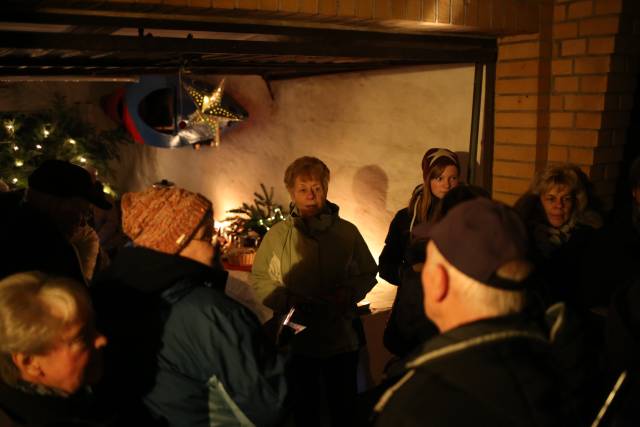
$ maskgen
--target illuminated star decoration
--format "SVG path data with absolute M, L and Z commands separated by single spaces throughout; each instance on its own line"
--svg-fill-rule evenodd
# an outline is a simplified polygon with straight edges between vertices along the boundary
M 194 86 L 183 83 L 185 90 L 196 106 L 196 110 L 190 119 L 191 123 L 195 125 L 201 124 L 205 124 L 209 127 L 214 138 L 214 144 L 216 147 L 220 145 L 220 122 L 240 121 L 245 118 L 221 106 L 224 90 L 224 78 L 215 90 L 209 91 L 198 90 Z

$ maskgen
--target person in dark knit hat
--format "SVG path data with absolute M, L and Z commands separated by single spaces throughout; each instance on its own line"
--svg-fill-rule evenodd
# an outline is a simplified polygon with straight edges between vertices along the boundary
M 0 260 L 0 278 L 18 272 L 36 270 L 72 278 L 84 283 L 92 277 L 99 251 L 99 242 L 96 234 L 85 222 L 91 204 L 103 209 L 109 209 L 111 205 L 94 185 L 90 173 L 81 167 L 62 160 L 47 160 L 28 177 L 28 190 L 1 194 L 0 201 L 2 211 L 0 224 L 4 243 Z
M 415 232 L 428 241 L 426 262 L 422 272 L 425 313 L 438 327 L 440 334 L 425 343 L 406 365 L 407 373 L 385 393 L 376 406 L 378 426 L 421 426 L 427 424 L 431 426 L 561 426 L 573 424 L 566 421 L 560 381 L 553 368 L 549 338 L 522 315 L 525 303 L 525 291 L 532 266 L 526 258 L 527 236 L 525 228 L 518 216 L 511 208 L 484 198 L 477 198 L 454 207 L 439 223 Z
M 441 200 L 450 189 L 454 188 L 458 185 L 460 169 L 458 157 L 454 152 L 444 148 L 431 148 L 425 154 L 422 160 L 423 183 L 415 188 L 410 199 L 408 206 L 397 212 L 391 223 L 385 241 L 385 245 L 379 257 L 379 273 L 381 278 L 394 285 L 400 285 L 401 281 L 400 272 L 406 261 L 405 252 L 408 248 L 412 229 L 418 224 L 434 221 L 438 215 Z
M 259 322 L 253 313 L 224 294 L 227 273 L 216 264 L 216 249 L 213 244 L 213 208 L 211 202 L 202 195 L 173 186 L 150 188 L 142 192 L 125 194 L 121 202 L 123 230 L 132 240 L 133 246 L 123 248 L 106 271 L 97 278 L 93 287 L 95 304 L 100 324 L 112 345 L 106 356 L 106 376 L 110 381 L 103 386 L 112 393 L 118 392 L 124 401 L 143 401 L 150 412 L 170 425 L 204 426 L 229 424 L 238 425 L 274 425 L 280 422 L 286 390 L 282 361 L 263 336 Z

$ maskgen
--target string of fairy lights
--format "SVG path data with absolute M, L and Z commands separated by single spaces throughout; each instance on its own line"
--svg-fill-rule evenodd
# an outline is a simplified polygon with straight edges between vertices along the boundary
M 62 99 L 55 99 L 53 108 L 47 112 L 25 113 L 0 113 L 0 180 L 11 190 L 27 187 L 28 176 L 44 161 L 50 159 L 65 160 L 86 168 L 102 182 L 104 192 L 115 197 L 117 193 L 107 179 L 110 174 L 108 162 L 118 157 L 117 148 L 115 142 L 124 138 L 122 132 L 114 131 L 97 132 L 93 127 L 80 119 L 78 111 L 72 107 L 68 107 Z

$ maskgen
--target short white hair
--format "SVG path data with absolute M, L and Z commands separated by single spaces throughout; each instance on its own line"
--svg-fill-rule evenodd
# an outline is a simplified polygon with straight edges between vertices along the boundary
M 94 315 L 88 294 L 83 285 L 69 278 L 53 277 L 38 272 L 17 273 L 0 280 L 0 377 L 8 384 L 15 384 L 20 375 L 12 360 L 12 355 L 18 353 L 34 355 L 44 354 L 53 348 L 67 327 L 78 320 L 87 321 Z
M 450 263 L 440 252 L 438 248 L 434 245 L 435 252 L 429 255 L 435 255 L 445 267 L 450 277 L 452 292 L 456 293 L 460 301 L 469 309 L 486 317 L 496 317 L 520 313 L 525 308 L 526 300 L 525 291 L 504 290 L 486 285 L 466 275 Z M 524 280 L 531 272 L 532 268 L 530 262 L 513 262 L 498 269 L 499 276 L 503 278 L 518 281 Z
M 456 280 L 456 291 L 465 300 L 466 304 L 471 305 L 475 311 L 494 317 L 502 316 L 520 313 L 524 308 L 526 302 L 524 291 L 515 291 L 499 289 L 484 284 L 461 274 L 464 278 L 461 280 Z

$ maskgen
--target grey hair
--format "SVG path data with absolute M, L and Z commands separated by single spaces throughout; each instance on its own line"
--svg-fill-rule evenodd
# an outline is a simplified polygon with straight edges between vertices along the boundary
M 522 312 L 525 306 L 526 298 L 524 291 L 516 291 L 504 290 L 488 286 L 484 284 L 467 277 L 468 280 L 461 280 L 458 282 L 457 291 L 467 302 L 475 307 L 476 311 L 494 317 L 515 314 Z
M 65 329 L 75 321 L 89 319 L 93 314 L 89 297 L 83 285 L 69 278 L 52 277 L 39 272 L 17 273 L 0 280 L 0 378 L 9 385 L 15 384 L 20 374 L 12 359 L 12 354 L 21 353 L 32 355 L 44 354 L 53 348 Z

